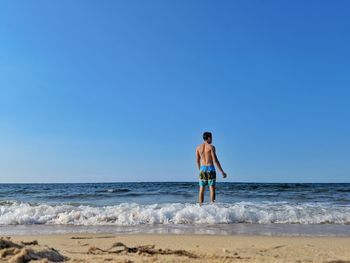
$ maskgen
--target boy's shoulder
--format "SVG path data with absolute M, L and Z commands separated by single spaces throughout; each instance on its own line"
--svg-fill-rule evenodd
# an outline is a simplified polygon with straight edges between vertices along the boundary
M 201 144 L 197 146 L 196 149 L 196 150 L 200 150 L 200 149 L 202 146 L 202 144 Z

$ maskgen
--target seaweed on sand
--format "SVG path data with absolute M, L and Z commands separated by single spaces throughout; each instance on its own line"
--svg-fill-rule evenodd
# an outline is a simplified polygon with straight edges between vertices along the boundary
M 144 254 L 151 255 L 169 255 L 186 256 L 190 258 L 198 258 L 198 255 L 192 253 L 185 250 L 160 249 L 156 249 L 154 245 L 145 245 L 133 247 L 129 247 L 124 244 L 120 242 L 118 242 L 113 244 L 110 248 L 105 250 L 94 246 L 89 248 L 88 253 L 91 254 L 109 254 L 130 253 Z
M 40 260 L 45 259 L 52 262 L 60 262 L 68 260 L 65 256 L 61 255 L 58 251 L 52 248 L 45 247 L 45 248 L 39 246 L 36 240 L 30 242 L 26 242 L 16 243 L 10 240 L 10 238 L 4 238 L 0 237 L 0 261 L 4 262 L 17 263 L 24 263 L 29 262 L 32 260 Z

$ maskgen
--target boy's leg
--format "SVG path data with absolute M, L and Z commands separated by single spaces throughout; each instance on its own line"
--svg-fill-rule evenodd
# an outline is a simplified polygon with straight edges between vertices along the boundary
M 210 194 L 211 202 L 215 202 L 215 186 L 209 186 L 210 192 Z
M 204 195 L 205 187 L 204 186 L 200 186 L 199 193 L 199 204 L 201 205 L 204 201 Z

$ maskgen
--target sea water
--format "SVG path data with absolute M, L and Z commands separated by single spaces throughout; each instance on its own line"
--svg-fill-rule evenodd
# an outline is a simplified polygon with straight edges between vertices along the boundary
M 184 182 L 148 182 L 146 183 L 100 183 L 78 184 L 0 184 L 0 235 L 11 234 L 86 232 L 131 233 L 170 233 L 227 234 L 306 235 L 323 235 L 350 236 L 350 184 L 294 184 L 250 183 L 217 183 L 217 202 L 213 204 L 207 203 L 200 207 L 197 202 L 198 190 L 198 183 Z M 209 193 L 207 192 L 206 197 L 208 202 Z

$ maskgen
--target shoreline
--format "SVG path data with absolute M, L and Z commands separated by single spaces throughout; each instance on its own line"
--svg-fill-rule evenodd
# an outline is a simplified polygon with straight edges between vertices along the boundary
M 44 224 L 22 225 L 0 225 L 0 235 L 45 235 L 68 234 L 82 234 L 86 233 L 97 234 L 102 234 L 107 233 L 116 235 L 127 234 L 144 235 L 153 234 L 199 235 L 212 235 L 233 236 L 237 235 L 258 236 L 276 236 L 287 237 L 291 236 L 302 237 L 350 237 L 350 225 L 330 224 L 259 224 L 237 223 L 235 224 L 157 224 L 146 224 L 130 226 L 106 225 L 48 225 Z
M 350 237 L 314 237 L 235 235 L 212 235 L 164 234 L 112 234 L 76 233 L 74 234 L 28 235 L 6 235 L 12 242 L 28 244 L 27 249 L 38 250 L 52 248 L 71 262 L 103 262 L 107 261 L 120 262 L 242 262 L 297 262 L 350 262 Z M 33 245 L 36 241 L 39 245 Z M 113 247 L 113 243 L 119 246 Z

